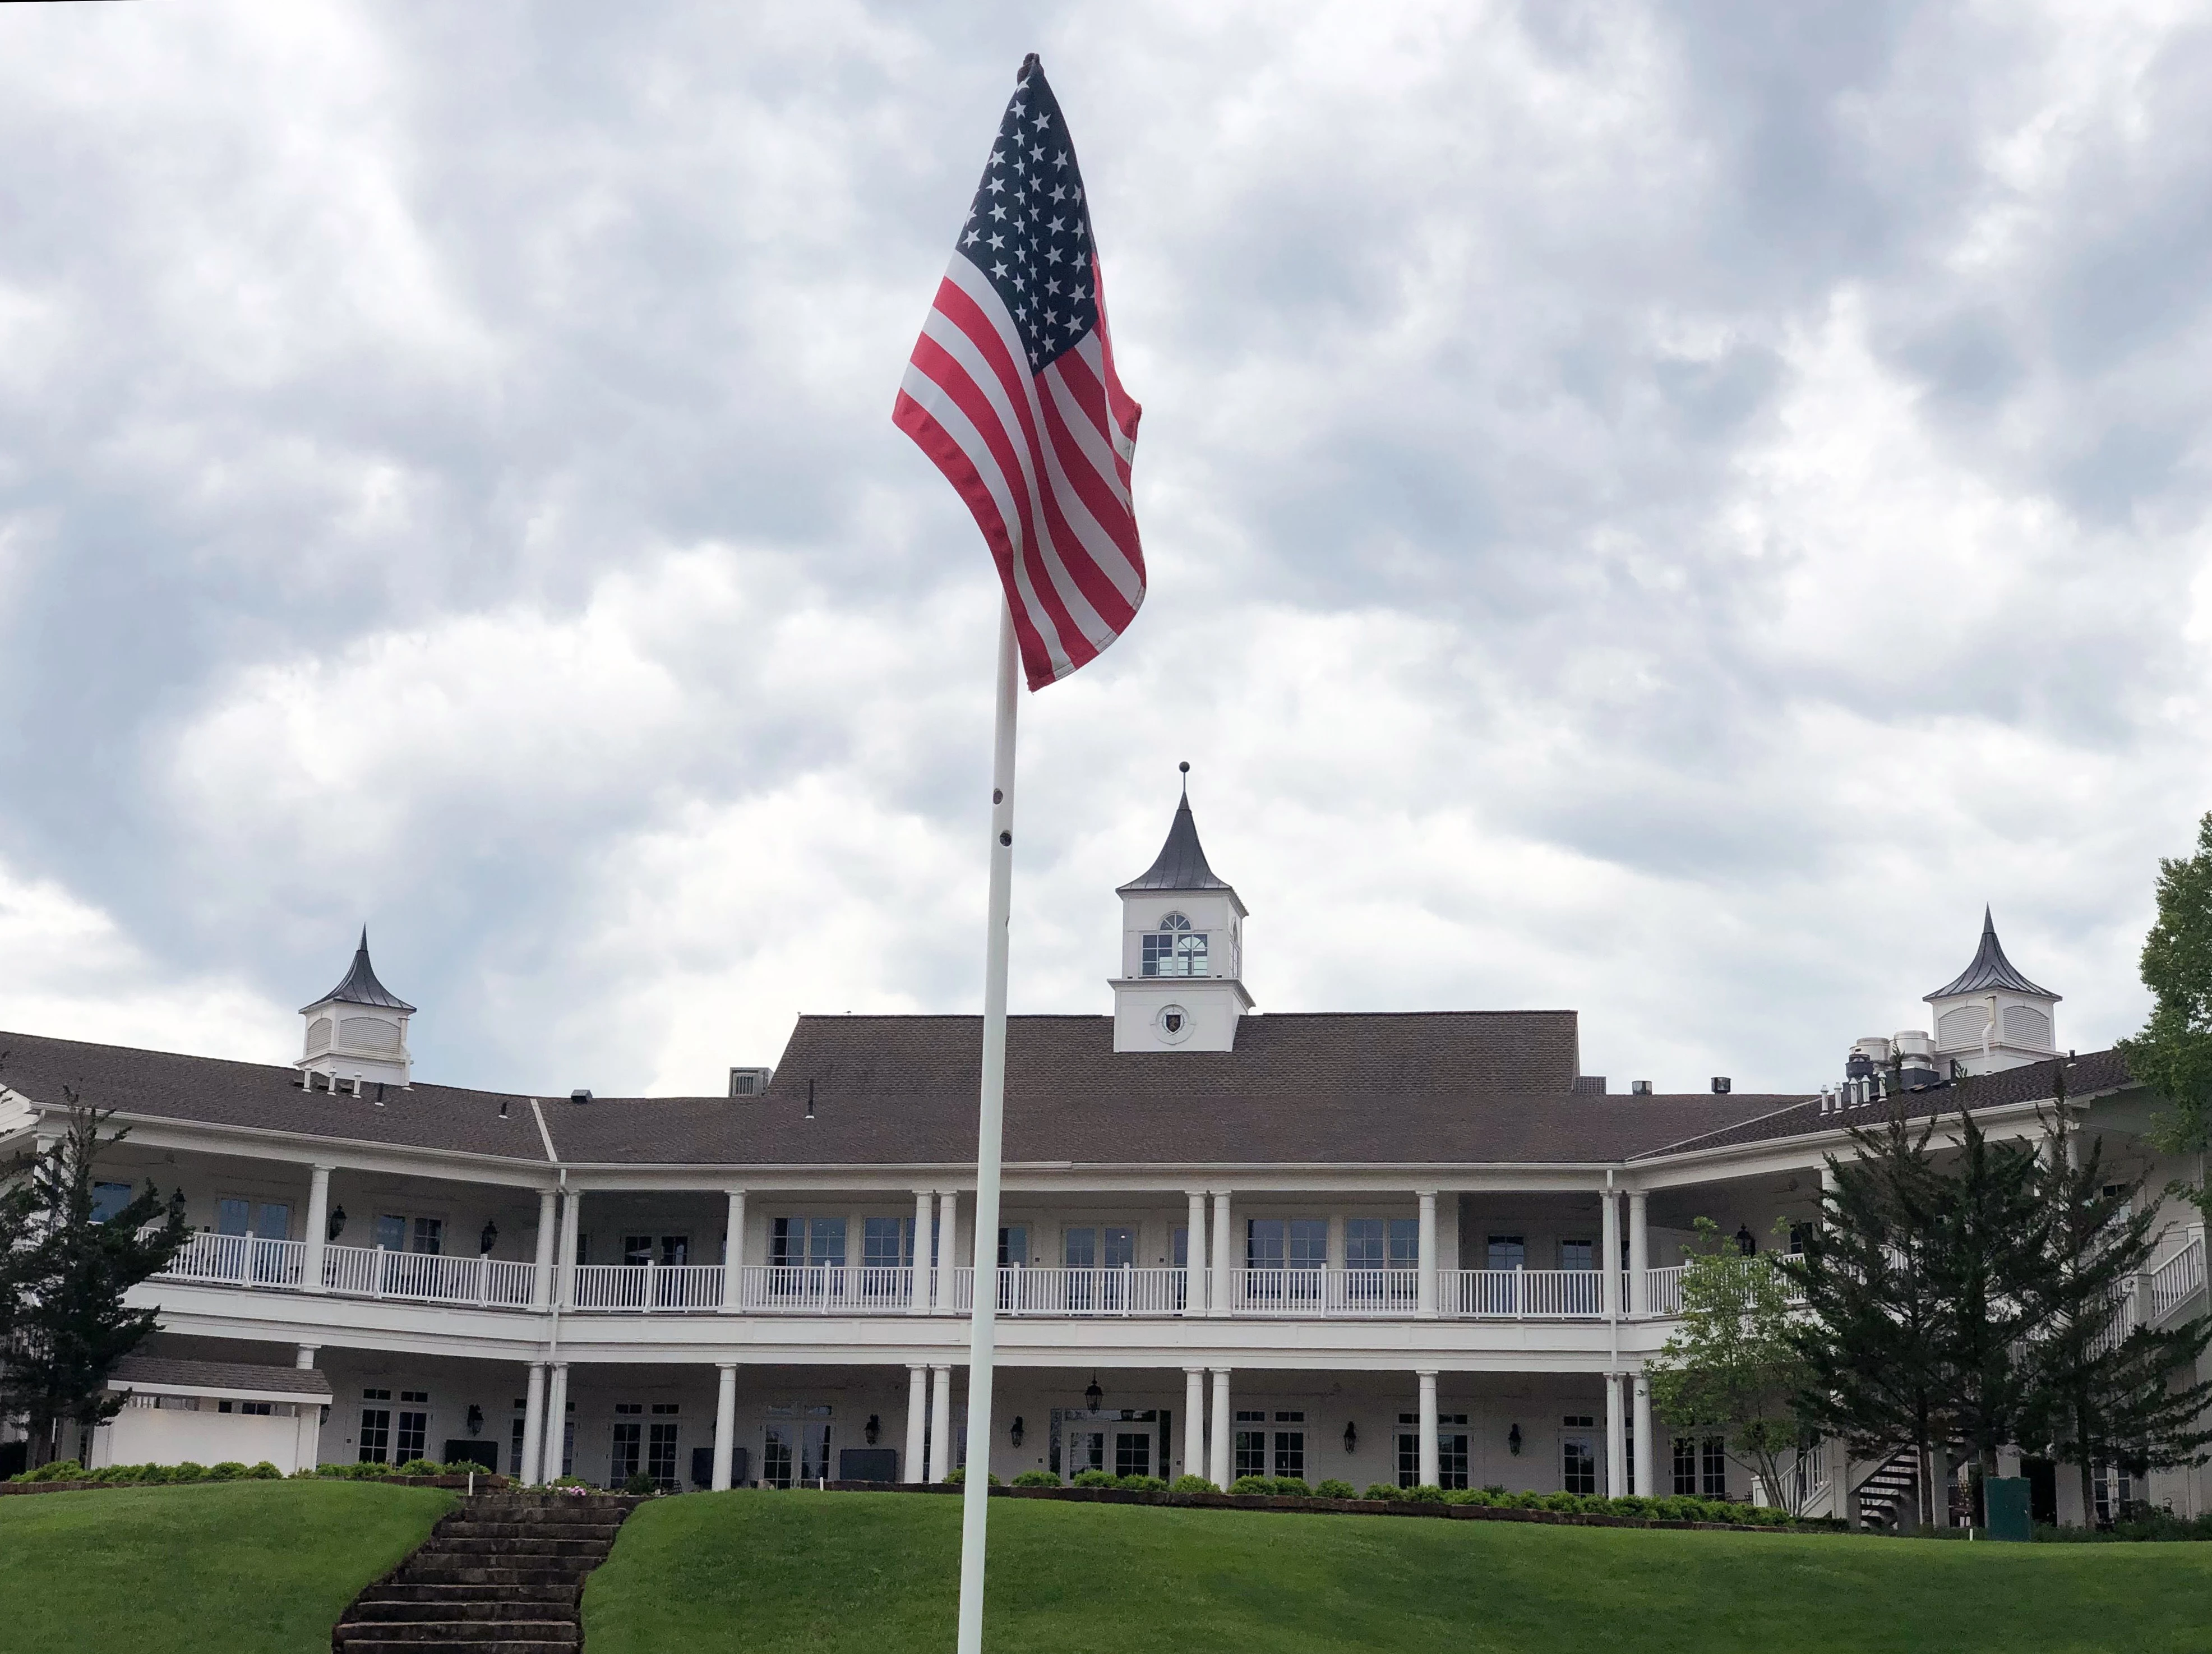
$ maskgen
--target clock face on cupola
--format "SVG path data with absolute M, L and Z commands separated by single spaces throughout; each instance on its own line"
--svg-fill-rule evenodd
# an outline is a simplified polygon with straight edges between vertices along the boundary
M 1149 869 L 1117 890 L 1124 908 L 1121 972 L 1110 981 L 1115 994 L 1115 1049 L 1118 1052 L 1195 1051 L 1220 1052 L 1233 1050 L 1238 1019 L 1254 1005 L 1241 980 L 1242 928 L 1247 912 L 1233 888 L 1212 873 L 1199 839 L 1185 785 L 1164 845 Z

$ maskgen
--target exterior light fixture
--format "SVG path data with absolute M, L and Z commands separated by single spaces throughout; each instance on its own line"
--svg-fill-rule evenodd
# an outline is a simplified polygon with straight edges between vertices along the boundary
M 1348 1455 L 1356 1451 L 1358 1438 L 1355 1423 L 1348 1421 L 1343 1433 L 1344 1448 Z
M 1084 1393 L 1085 1398 L 1089 1412 L 1095 1414 L 1099 1411 L 1103 1400 L 1103 1392 L 1094 1372 L 1091 1382 Z
M 868 1445 L 872 1446 L 878 1443 L 880 1433 L 880 1423 L 879 1415 L 871 1414 L 864 1427 L 864 1438 Z
M 341 1204 L 334 1209 L 330 1215 L 326 1227 L 326 1242 L 335 1242 L 342 1232 L 347 1221 L 347 1213 Z
M 1748 1257 L 1755 1255 L 1757 1249 L 1756 1239 L 1747 1225 L 1741 1225 L 1734 1238 L 1740 1255 Z
M 1510 1426 L 1507 1440 L 1510 1453 L 1516 1456 L 1521 1454 L 1522 1444 L 1522 1438 L 1520 1427 L 1516 1422 Z
M 1012 1421 L 1010 1431 L 1010 1439 L 1012 1446 L 1018 1449 L 1021 1447 L 1024 1438 L 1025 1430 L 1024 1419 L 1018 1414 Z
M 480 1405 L 472 1402 L 467 1408 L 466 1418 L 466 1427 L 468 1434 L 473 1438 L 480 1435 L 483 1422 L 483 1413 Z
M 489 1218 L 479 1237 L 480 1256 L 489 1256 L 495 1247 L 498 1235 L 495 1222 Z

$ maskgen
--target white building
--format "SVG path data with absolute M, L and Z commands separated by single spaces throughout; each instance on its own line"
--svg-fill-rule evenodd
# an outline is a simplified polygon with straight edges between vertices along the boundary
M 1243 904 L 1208 866 L 1186 799 L 1153 867 L 1119 891 L 1126 918 L 1110 1015 L 1014 1017 L 1010 1023 L 1003 1226 L 981 1246 L 1006 1313 L 992 1470 L 1237 1475 L 1594 1492 L 1750 1492 L 1710 1444 L 1655 1427 L 1642 1369 L 1669 1334 L 1682 1247 L 1699 1216 L 1760 1244 L 1814 1213 L 1823 1171 L 1883 1072 L 1901 1076 L 1917 1107 L 1945 1107 L 1954 1072 L 1977 1071 L 1976 1112 L 1994 1133 L 2034 1133 L 2057 1069 L 2118 1164 L 2146 1166 L 2146 1104 L 2112 1053 L 2057 1054 L 2051 995 L 2012 970 L 1989 927 L 1972 966 L 1935 995 L 1937 1030 L 1859 1042 L 1845 1086 L 1786 1095 L 1617 1093 L 1580 1072 L 1573 1011 L 1259 1014 L 1244 985 Z M 9 1034 L 0 1154 L 59 1129 L 64 1081 L 131 1127 L 111 1176 L 183 1187 L 198 1234 L 167 1276 L 135 1292 L 163 1316 L 146 1358 L 313 1372 L 333 1397 L 312 1451 L 322 1461 L 472 1456 L 533 1478 L 563 1472 L 613 1483 L 641 1469 L 668 1485 L 937 1477 L 968 1459 L 963 1363 L 977 1252 L 972 1189 L 981 1019 L 955 1015 L 801 1017 L 774 1073 L 734 1068 L 730 1097 L 623 1098 L 494 1094 L 413 1080 L 406 1005 L 376 982 L 364 939 L 344 983 L 306 1008 L 302 1059 L 281 1068 Z M 2201 1308 L 2204 1237 L 2186 1207 L 2176 1208 L 2137 1312 L 2165 1318 Z M 1827 1455 L 1808 1470 L 1824 1510 L 1877 1469 Z M 2198 1511 L 2207 1492 L 2196 1472 L 2154 1478 L 2151 1496 Z

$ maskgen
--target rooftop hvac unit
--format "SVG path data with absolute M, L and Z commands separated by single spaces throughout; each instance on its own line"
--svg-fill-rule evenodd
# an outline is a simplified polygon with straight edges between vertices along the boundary
M 773 1071 L 767 1067 L 732 1066 L 729 1070 L 729 1097 L 733 1098 L 752 1098 L 763 1095 L 768 1087 Z

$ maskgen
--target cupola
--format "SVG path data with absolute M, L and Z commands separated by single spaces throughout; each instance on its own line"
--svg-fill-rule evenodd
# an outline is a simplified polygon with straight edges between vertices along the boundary
M 1242 926 L 1248 913 L 1232 887 L 1212 873 L 1200 844 L 1188 795 L 1187 781 L 1165 841 L 1151 867 L 1117 891 L 1123 905 L 1123 956 L 1119 976 L 1110 981 L 1115 996 L 1114 1049 L 1118 1052 L 1182 1050 L 1222 1052 L 1233 1049 L 1238 1019 L 1254 1005 L 1241 981 Z
M 1934 1053 L 1938 1067 L 1947 1073 L 1954 1062 L 1968 1073 L 1990 1073 L 2047 1058 L 2056 1052 L 2055 1006 L 2061 996 L 2027 980 L 2008 959 L 1998 939 L 1990 910 L 1985 906 L 1984 924 L 1978 950 L 1966 969 L 1950 983 L 1924 996 L 1935 1019 Z
M 387 990 L 377 978 L 370 960 L 364 927 L 349 972 L 336 988 L 301 1010 L 307 1025 L 303 1055 L 296 1064 L 313 1086 L 315 1076 L 322 1077 L 321 1089 L 355 1090 L 371 1084 L 404 1086 L 410 1084 L 411 1064 L 407 1045 L 407 1023 L 416 1009 Z

